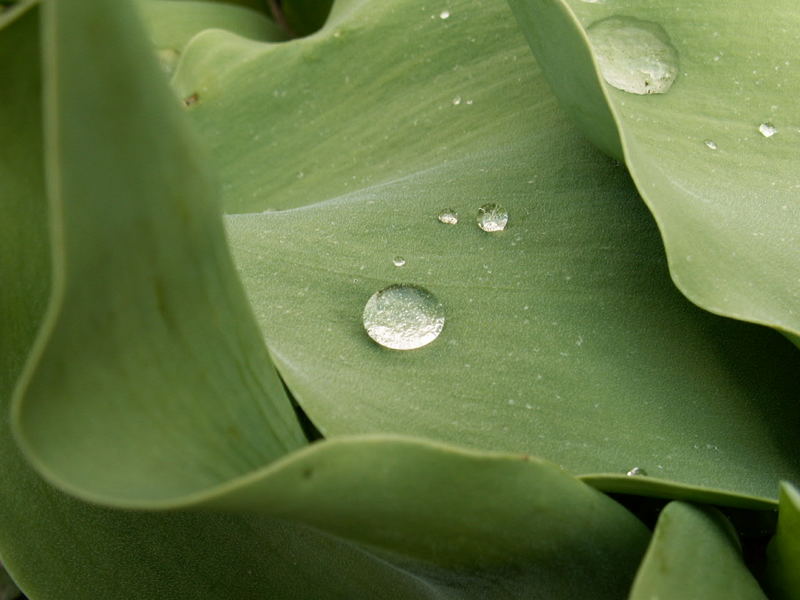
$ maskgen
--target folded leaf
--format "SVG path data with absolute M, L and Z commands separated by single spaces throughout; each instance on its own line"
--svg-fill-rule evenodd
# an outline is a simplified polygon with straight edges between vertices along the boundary
M 381 431 L 418 435 L 475 447 L 540 455 L 580 474 L 619 473 L 639 466 L 652 477 L 772 499 L 777 478 L 798 479 L 796 375 L 798 359 L 792 346 L 772 332 L 712 317 L 684 300 L 670 281 L 658 232 L 623 171 L 589 147 L 557 107 L 504 2 L 450 2 L 446 11 L 404 0 L 336 5 L 325 28 L 313 37 L 279 45 L 255 43 L 221 32 L 205 32 L 193 39 L 173 80 L 180 96 L 199 99 L 186 109 L 209 144 L 222 178 L 229 235 L 238 267 L 273 356 L 294 395 L 324 434 L 331 436 Z M 378 345 L 368 337 L 361 322 L 366 302 L 376 292 L 393 284 L 420 285 L 441 301 L 445 322 L 438 339 L 419 349 L 400 353 Z M 510 215 L 504 232 L 481 231 L 475 221 L 480 206 L 501 203 Z M 456 226 L 436 220 L 445 208 L 459 213 Z
M 800 18 L 791 0 L 748 5 L 708 2 L 645 3 L 629 0 L 601 3 L 572 0 L 508 0 L 556 94 L 587 135 L 602 148 L 619 157 L 619 147 L 638 189 L 658 222 L 668 256 L 672 278 L 688 299 L 714 313 L 768 325 L 795 337 L 800 330 L 797 283 L 800 278 L 800 259 L 796 250 L 800 229 L 800 204 L 796 201 L 800 180 L 795 142 L 800 111 L 795 98 L 796 79 L 787 50 L 796 44 Z M 655 31 L 676 54 L 673 74 L 677 77 L 665 93 L 637 94 L 624 91 L 612 70 L 645 73 L 668 68 L 653 58 L 657 53 L 635 36 L 642 27 Z M 592 52 L 593 26 L 603 27 L 608 35 L 596 37 Z

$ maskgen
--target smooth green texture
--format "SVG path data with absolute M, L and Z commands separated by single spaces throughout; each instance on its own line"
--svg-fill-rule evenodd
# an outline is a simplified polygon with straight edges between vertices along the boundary
M 117 404 L 115 413 L 102 413 L 86 385 L 83 397 L 70 392 L 72 366 L 82 366 L 80 350 L 59 340 L 58 321 L 46 325 L 35 364 L 29 363 L 28 387 L 16 410 L 17 428 L 38 467 L 64 488 L 117 506 L 171 510 L 129 512 L 88 505 L 64 496 L 37 479 L 20 460 L 6 430 L 0 438 L 4 473 L 14 478 L 15 488 L 4 487 L 0 515 L 0 552 L 33 600 L 161 598 L 342 598 L 365 597 L 402 600 L 424 598 L 570 598 L 591 593 L 593 597 L 618 598 L 632 579 L 649 532 L 623 507 L 550 465 L 527 457 L 472 453 L 414 440 L 380 437 L 323 442 L 231 479 L 223 448 L 211 446 L 216 454 L 184 462 L 182 473 L 152 467 L 149 445 L 180 433 L 184 447 L 209 442 L 208 431 L 165 420 L 125 431 L 129 438 L 97 435 L 96 428 L 117 429 L 121 419 L 143 418 L 132 411 L 147 405 L 138 391 L 167 367 L 175 369 L 172 392 L 191 387 L 197 374 L 164 364 L 138 363 L 137 379 L 123 376 L 128 354 L 117 349 L 95 357 L 114 378 L 114 391 L 105 398 Z M 194 227 L 204 231 L 212 249 L 219 218 L 189 178 L 181 182 L 194 193 L 160 198 L 160 203 L 126 191 L 141 174 L 138 160 L 149 166 L 147 187 L 169 190 L 172 179 L 196 159 L 193 145 L 178 146 L 157 171 L 140 156 L 125 174 L 113 173 L 119 187 L 111 193 L 99 183 L 76 195 L 74 186 L 88 163 L 111 168 L 117 161 L 104 164 L 101 152 L 115 152 L 92 134 L 94 126 L 109 125 L 98 106 L 82 120 L 84 135 L 95 142 L 78 155 L 48 154 L 46 164 L 51 197 L 56 292 L 49 313 L 81 320 L 70 286 L 102 290 L 97 281 L 112 281 L 117 289 L 145 287 L 134 265 L 126 271 L 131 283 L 116 280 L 117 265 L 107 254 L 131 255 L 122 222 L 171 222 L 169 200 L 185 200 L 185 225 L 156 240 L 178 255 L 194 242 Z M 70 60 L 83 41 L 59 45 L 60 35 L 101 18 L 118 37 L 113 59 L 124 63 L 138 54 L 143 64 L 156 68 L 145 49 L 137 49 L 135 20 L 120 10 L 118 22 L 107 12 L 112 0 L 88 4 L 61 1 L 47 4 L 45 53 L 57 51 L 58 65 L 49 69 L 47 138 L 60 150 L 75 142 L 64 123 L 53 118 L 72 98 L 68 75 L 78 75 L 83 67 Z M 37 207 L 14 249 L 46 248 L 37 102 L 38 79 L 19 68 L 11 96 L 20 101 L 16 111 L 3 112 L 1 124 L 29 143 L 31 176 L 15 183 L 10 192 L 25 192 Z M 137 110 L 135 101 L 117 139 L 135 150 L 153 122 L 179 142 L 185 138 L 169 97 L 159 96 L 159 75 L 149 83 L 133 78 L 132 87 L 149 85 L 151 111 Z M 26 328 L 11 349 L 23 356 L 30 344 L 45 294 L 27 296 L 24 289 L 9 285 L 3 322 Z M 84 343 L 111 346 L 122 323 L 137 324 L 139 303 L 133 302 L 108 325 L 83 332 Z M 29 14 L 12 36 L 3 31 L 0 44 L 24 41 L 25 58 L 35 57 L 35 23 Z M 46 383 L 49 365 L 62 361 L 71 367 L 62 371 L 63 389 L 54 389 L 49 403 L 39 406 L 35 390 Z M 233 269 L 214 254 L 197 259 L 223 281 L 233 305 L 239 286 L 224 276 Z M 176 313 L 175 326 L 151 343 L 150 352 L 172 349 L 187 336 Z M 176 296 L 187 283 L 177 273 L 164 279 L 163 298 Z M 195 391 L 194 418 L 215 418 L 214 409 Z M 98 191 L 115 201 L 74 216 Z M 100 99 L 120 84 L 111 78 L 100 78 L 96 91 Z M 25 225 L 23 203 L 12 212 L 7 229 Z M 137 441 L 142 453 L 120 457 L 119 446 Z M 88 435 L 93 445 L 91 457 L 75 455 Z M 101 69 L 107 58 L 93 55 L 86 68 Z M 92 269 L 81 268 L 77 257 L 96 256 Z M 85 429 L 67 418 L 68 409 L 84 417 Z M 44 264 L 27 278 L 38 283 L 46 276 Z M 39 312 L 25 316 L 25 304 L 37 299 Z M 216 464 L 211 485 L 196 489 Z M 115 245 L 101 237 L 114 224 Z M 232 394 L 225 404 L 234 415 L 238 399 Z M 174 497 L 175 490 L 195 490 L 194 497 Z M 52 414 L 60 415 L 62 429 L 50 425 Z M 22 360 L 8 366 L 19 372 Z
M 623 0 L 605 3 L 588 3 L 577 0 L 509 0 L 558 97 L 569 106 L 579 104 L 583 109 L 571 111 L 589 137 L 605 149 L 620 143 L 633 179 L 660 226 L 674 283 L 696 304 L 718 314 L 769 325 L 792 335 L 800 332 L 800 255 L 796 252 L 800 238 L 800 171 L 797 167 L 797 124 L 800 120 L 794 60 L 788 50 L 800 42 L 800 17 L 792 0 L 753 4 L 670 2 Z M 606 85 L 593 69 L 583 28 L 611 15 L 623 15 L 657 23 L 664 27 L 680 57 L 680 76 L 667 94 L 635 96 Z M 772 123 L 779 133 L 767 139 L 758 130 L 760 123 Z M 712 139 L 719 149 L 711 151 L 703 141 Z M 588 119 L 606 114 L 602 125 Z M 619 136 L 608 133 L 614 123 Z
M 310 38 L 279 45 L 256 44 L 221 32 L 206 32 L 194 38 L 173 81 L 181 98 L 196 92 L 201 100 L 186 110 L 210 145 L 222 178 L 229 236 L 240 272 L 271 351 L 293 394 L 324 434 L 331 436 L 380 431 L 419 435 L 480 448 L 532 453 L 560 463 L 575 473 L 620 473 L 639 465 L 656 478 L 774 499 L 777 478 L 798 479 L 796 356 L 791 345 L 772 332 L 715 318 L 691 306 L 670 282 L 658 233 L 623 171 L 592 149 L 565 119 L 532 60 L 504 3 L 449 3 L 450 17 L 407 1 L 336 5 L 326 28 Z M 361 315 L 368 297 L 393 282 L 423 286 L 445 304 L 444 332 L 429 346 L 402 354 L 375 345 L 362 330 Z M 510 213 L 507 231 L 489 235 L 474 224 L 479 205 L 500 201 Z M 437 222 L 438 211 L 455 208 L 462 221 L 453 227 Z M 397 254 L 407 261 L 401 269 L 391 263 Z
M 21 379 L 14 411 L 19 424 L 18 439 L 35 460 L 54 472 L 50 478 L 108 493 L 120 493 L 132 486 L 153 498 L 185 494 L 258 467 L 306 443 L 282 386 L 256 330 L 239 281 L 235 276 L 219 218 L 215 184 L 195 149 L 198 142 L 185 125 L 174 97 L 170 95 L 128 5 L 108 2 L 46 2 L 44 22 L 45 158 L 53 247 L 53 288 L 47 315 Z
M 800 597 L 800 493 L 797 488 L 784 482 L 781 486 L 779 512 L 777 532 L 768 549 L 767 575 L 765 584 L 775 600 L 792 600 Z
M 722 514 L 712 508 L 704 508 L 680 502 L 673 502 L 666 506 L 661 513 L 649 547 L 641 565 L 628 600 L 756 600 L 767 600 L 756 581 L 743 562 L 738 540 L 732 527 Z

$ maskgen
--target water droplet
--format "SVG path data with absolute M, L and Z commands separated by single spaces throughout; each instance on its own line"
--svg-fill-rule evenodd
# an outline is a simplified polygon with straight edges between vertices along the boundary
M 425 289 L 416 286 L 395 284 L 381 290 L 372 295 L 366 303 L 363 314 L 363 324 L 369 336 L 379 344 L 387 348 L 399 350 L 411 350 L 427 345 L 438 337 L 442 330 L 445 319 L 443 307 L 436 297 Z
M 707 139 L 704 142 L 705 146 L 712 150 L 717 150 L 718 146 L 713 140 Z
M 633 468 L 628 471 L 627 471 L 626 475 L 629 476 L 647 476 L 646 472 L 643 468 L 639 467 L 633 467 Z
M 449 18 L 450 16 L 450 12 L 447 10 L 443 10 L 439 15 L 440 19 L 445 20 Z
M 474 101 L 472 99 L 468 99 L 467 101 L 466 99 L 466 104 L 468 105 L 472 105 Z
M 500 205 L 493 203 L 482 205 L 478 210 L 477 219 L 478 226 L 483 230 L 487 232 L 494 232 L 503 231 L 506 227 L 508 220 L 508 212 Z
M 647 94 L 664 93 L 668 91 L 678 74 L 678 55 L 667 34 L 659 24 L 630 17 L 611 17 L 592 24 L 587 30 L 599 67 L 604 78 L 609 84 L 621 90 L 636 94 Z
M 777 129 L 770 123 L 761 123 L 758 128 L 759 131 L 763 136 L 768 138 L 771 137 L 777 133 Z
M 440 222 L 446 224 L 450 225 L 454 225 L 458 223 L 459 218 L 457 213 L 451 209 L 447 209 L 440 212 L 437 217 Z
M 395 256 L 392 261 L 395 267 L 401 267 L 405 266 L 406 262 L 406 261 L 403 257 L 399 256 Z
M 461 102 L 462 100 L 460 96 L 457 96 L 452 99 L 452 104 L 456 106 L 461 104 Z

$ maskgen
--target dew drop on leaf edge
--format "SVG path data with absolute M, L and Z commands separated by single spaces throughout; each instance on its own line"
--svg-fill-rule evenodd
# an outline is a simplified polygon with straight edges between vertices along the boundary
M 647 474 L 645 470 L 643 468 L 639 467 L 634 467 L 627 471 L 626 474 L 628 476 L 646 476 Z
M 657 23 L 624 16 L 613 16 L 593 23 L 586 30 L 599 67 L 604 79 L 612 86 L 623 91 L 640 95 L 666 93 L 670 89 L 678 74 L 678 54 L 665 30 Z
M 490 232 L 496 232 L 503 231 L 506 227 L 509 218 L 508 213 L 505 208 L 498 204 L 494 203 L 488 203 L 479 208 L 476 220 L 478 225 L 483 231 Z
M 445 318 L 443 306 L 432 293 L 418 286 L 405 284 L 393 284 L 373 294 L 366 303 L 362 317 L 363 325 L 370 338 L 383 347 L 396 350 L 410 350 L 420 348 L 434 341 L 440 334 L 444 326 Z

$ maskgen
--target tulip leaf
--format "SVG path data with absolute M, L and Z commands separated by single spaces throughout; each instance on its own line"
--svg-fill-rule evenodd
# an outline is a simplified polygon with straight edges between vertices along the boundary
M 693 598 L 707 600 L 767 600 L 756 581 L 743 562 L 738 539 L 730 524 L 721 513 L 712 508 L 704 508 L 680 502 L 671 502 L 661 513 L 648 549 L 638 573 L 630 595 L 629 600 L 685 600 Z
M 155 232 L 171 223 L 172 204 L 184 209 L 182 226 L 148 240 L 156 247 L 168 247 L 178 256 L 195 248 L 196 231 L 204 231 L 208 247 L 214 248 L 221 220 L 209 204 L 210 189 L 198 191 L 202 170 L 188 171 L 198 152 L 181 126 L 152 58 L 136 49 L 143 35 L 122 3 L 107 1 L 48 3 L 45 7 L 45 56 L 57 62 L 45 69 L 47 151 L 45 159 L 53 234 L 53 293 L 48 314 L 42 317 L 47 291 L 47 247 L 36 71 L 24 70 L 36 55 L 35 20 L 29 15 L 0 37 L 0 44 L 14 45 L 27 60 L 4 65 L 14 76 L 12 111 L 3 111 L 0 126 L 23 139 L 19 159 L 2 164 L 21 169 L 1 183 L 15 198 L 6 232 L 21 228 L 16 249 L 32 249 L 36 270 L 18 258 L 2 263 L 3 275 L 16 274 L 13 286 L 3 287 L 4 327 L 11 352 L 4 353 L 3 404 L 40 318 L 45 320 L 14 415 L 17 433 L 37 468 L 59 486 L 117 508 L 85 504 L 48 486 L 26 466 L 13 444 L 3 409 L 0 461 L 16 485 L 2 487 L 0 553 L 26 592 L 38 600 L 86 598 L 315 598 L 370 597 L 391 599 L 444 598 L 519 598 L 537 595 L 566 599 L 590 593 L 599 598 L 617 598 L 631 581 L 648 539 L 648 530 L 621 506 L 553 466 L 530 457 L 469 452 L 416 440 L 380 437 L 325 442 L 231 476 L 226 447 L 215 443 L 208 430 L 176 417 L 153 419 L 140 387 L 167 403 L 187 389 L 195 393 L 194 418 L 219 418 L 205 400 L 215 386 L 213 365 L 204 374 L 184 370 L 194 362 L 181 353 L 189 333 L 176 310 L 167 331 L 149 343 L 148 352 L 172 351 L 181 365 L 160 354 L 161 363 L 139 359 L 136 379 L 124 376 L 133 358 L 115 343 L 122 321 L 140 319 L 135 283 L 146 267 L 124 263 L 130 284 L 115 277 L 123 257 L 150 252 L 119 223 L 148 223 Z M 75 92 L 68 76 L 82 73 L 72 52 L 85 42 L 82 28 L 99 18 L 117 42 L 108 51 L 132 70 L 150 68 L 153 78 L 133 77 L 127 94 L 154 102 L 146 112 L 132 100 L 114 138 L 131 156 L 125 172 L 111 172 L 75 194 L 87 164 L 110 168 L 102 154 L 113 152 L 93 128 L 110 126 L 101 99 L 120 84 L 110 76 L 97 78 L 96 94 L 83 114 L 69 101 Z M 125 310 L 84 331 L 80 349 L 63 338 L 61 318 L 86 319 L 75 307 L 115 302 L 97 280 L 134 295 Z M 224 277 L 233 269 L 220 254 L 199 252 L 195 262 L 208 270 L 205 291 L 221 279 L 227 305 L 235 307 L 239 288 Z M 90 141 L 81 152 L 63 153 L 76 139 L 60 117 L 69 105 Z M 173 142 L 150 141 L 148 148 L 164 162 L 160 171 L 136 152 L 153 123 Z M 104 397 L 116 410 L 105 412 L 93 396 L 102 381 L 90 371 L 99 364 L 115 384 Z M 222 326 L 226 303 L 219 301 L 214 311 L 203 305 L 205 290 L 192 299 L 182 298 L 190 315 L 195 302 Z M 68 363 L 82 365 L 81 393 L 62 367 L 58 383 L 48 377 L 50 368 Z M 183 475 L 170 465 L 176 455 L 202 441 L 210 446 L 208 454 L 181 460 Z M 190 286 L 178 273 L 164 278 L 163 297 L 168 300 Z M 253 400 L 236 387 L 225 401 L 231 417 Z M 75 299 L 69 286 L 91 288 L 94 303 Z M 182 197 L 173 182 L 179 174 L 196 178 Z M 258 347 L 236 326 L 237 342 L 258 357 Z M 260 381 L 252 368 L 229 378 L 233 383 Z M 230 355 L 216 357 L 218 365 L 236 357 L 237 344 L 220 342 Z M 87 67 L 100 71 L 107 58 L 95 52 Z M 153 465 L 151 444 L 163 451 L 161 464 Z M 87 347 L 96 347 L 92 362 L 82 362 Z M 211 389 L 204 395 L 191 379 L 198 378 Z M 84 425 L 68 417 L 67 409 L 82 414 Z M 127 443 L 140 449 L 137 455 L 120 451 Z M 93 204 L 111 197 L 113 209 Z M 80 260 L 93 253 L 91 270 Z M 149 254 L 153 269 L 165 263 Z M 119 421 L 138 421 L 124 430 Z M 47 387 L 49 403 L 38 400 Z M 159 394 L 158 383 L 174 395 Z M 117 435 L 98 435 L 101 427 Z M 204 321 L 193 325 L 207 333 Z
M 193 147 L 198 145 L 156 65 L 135 14 L 125 3 L 103 2 L 46 2 L 43 6 L 45 160 L 53 239 L 53 288 L 48 311 L 22 377 L 15 412 L 20 425 L 18 440 L 37 458 L 81 487 L 118 491 L 140 483 L 150 486 L 154 496 L 203 488 L 222 474 L 237 476 L 304 444 L 303 435 L 263 343 L 254 329 L 250 310 L 231 264 L 216 202 L 216 185 Z M 99 447 L 105 447 L 100 465 L 96 464 Z
M 768 549 L 767 576 L 767 585 L 773 597 L 777 600 L 789 600 L 800 597 L 800 572 L 797 567 L 800 563 L 800 493 L 797 488 L 784 482 L 781 487 L 779 512 L 777 532 Z
M 800 179 L 796 149 L 800 108 L 795 100 L 793 60 L 785 51 L 797 45 L 800 20 L 795 4 L 789 0 L 753 5 L 738 5 L 689 2 L 649 3 L 626 0 L 593 4 L 577 0 L 508 0 L 556 94 L 587 135 L 601 147 L 623 156 L 639 191 L 660 226 L 674 282 L 694 303 L 715 313 L 767 325 L 794 336 L 800 331 L 797 282 L 800 278 L 800 258 L 795 250 L 800 238 L 800 203 L 796 202 Z M 666 93 L 640 94 L 626 92 L 605 82 L 598 66 L 610 53 L 590 49 L 591 25 L 619 17 L 631 24 L 648 23 L 661 30 L 677 53 L 677 78 Z M 637 51 L 625 47 L 626 34 L 617 27 L 618 56 L 605 64 L 622 65 Z
M 197 93 L 198 101 L 186 109 L 211 149 L 222 179 L 228 229 L 235 259 L 276 364 L 303 408 L 326 436 L 381 432 L 417 435 L 480 448 L 529 453 L 555 461 L 577 474 L 623 474 L 636 465 L 662 480 L 762 498 L 733 501 L 761 507 L 774 496 L 777 478 L 798 479 L 796 376 L 798 358 L 792 346 L 773 332 L 711 316 L 687 303 L 670 281 L 658 232 L 623 170 L 589 147 L 558 108 L 503 2 L 449 2 L 447 14 L 401 0 L 384 3 L 337 3 L 325 27 L 315 36 L 278 45 L 251 42 L 223 32 L 206 32 L 194 37 L 172 82 L 181 98 Z M 445 325 L 439 338 L 419 350 L 400 352 L 380 347 L 366 335 L 361 320 L 366 301 L 377 290 L 396 283 L 419 285 L 434 294 L 444 306 Z M 488 234 L 475 225 L 479 206 L 498 201 L 510 211 L 507 230 Z M 440 224 L 436 214 L 449 207 L 461 216 L 458 225 Z M 387 35 L 387 30 L 414 32 L 413 50 L 403 36 Z

